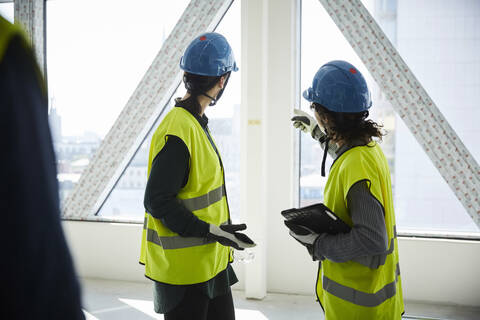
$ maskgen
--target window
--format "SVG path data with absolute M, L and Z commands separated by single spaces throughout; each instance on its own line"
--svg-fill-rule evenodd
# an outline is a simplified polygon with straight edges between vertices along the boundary
M 124 219 L 142 221 L 144 217 L 144 211 L 143 200 L 147 179 L 148 157 L 151 138 L 155 130 L 158 126 L 163 118 L 173 106 L 173 101 L 170 101 L 159 119 L 155 124 L 145 140 L 140 147 L 124 172 L 101 208 L 98 215 L 109 218 L 114 218 L 120 220 Z M 128 173 L 132 168 L 142 169 L 144 173 L 136 188 L 130 187 L 132 177 Z M 173 97 L 180 96 L 180 91 L 178 88 Z
M 241 75 L 242 69 L 241 58 L 240 9 L 241 1 L 234 1 L 230 8 L 221 22 L 216 31 L 224 35 L 232 47 L 239 70 L 240 71 L 232 73 L 225 91 L 217 106 L 207 108 L 206 114 L 209 118 L 209 127 L 211 131 L 221 155 L 225 171 L 225 180 L 231 217 L 234 222 L 240 221 L 240 108 L 241 86 Z
M 7 20 L 12 23 L 14 22 L 14 5 L 13 0 L 12 2 L 2 3 L 0 3 L 0 15 Z
M 225 91 L 217 105 L 206 109 L 206 115 L 209 119 L 209 128 L 220 152 L 225 169 L 225 179 L 232 220 L 239 221 L 240 207 L 239 197 L 240 187 L 240 144 L 239 139 L 240 117 L 239 112 L 240 104 L 241 54 L 240 41 L 240 2 L 235 1 L 222 20 L 216 31 L 224 35 L 232 46 L 236 60 L 240 70 L 232 74 Z M 148 155 L 150 146 L 151 136 L 160 123 L 164 116 L 173 106 L 173 101 L 171 101 L 161 117 L 153 127 L 149 135 L 139 149 L 117 184 L 107 199 L 99 212 L 100 216 L 119 219 L 143 221 L 144 215 L 143 199 L 147 178 Z M 132 179 L 127 173 L 129 169 L 134 167 L 142 170 L 141 185 L 137 184 L 135 189 L 121 187 L 127 179 Z M 186 91 L 182 82 L 173 97 L 183 97 Z
M 383 124 L 385 129 L 388 133 L 384 138 L 381 145 L 393 173 L 395 164 L 394 159 L 395 116 L 392 108 L 386 99 L 382 96 L 380 91 L 363 64 L 318 0 L 303 0 L 302 5 L 302 37 L 301 60 L 301 91 L 311 86 L 314 75 L 323 64 L 332 60 L 345 60 L 356 66 L 365 77 L 371 92 L 374 106 L 370 111 L 370 117 L 379 123 Z M 300 140 L 301 147 L 300 164 L 300 205 L 303 206 L 323 201 L 323 189 L 328 177 L 321 177 L 320 171 L 323 152 L 319 144 L 309 136 L 302 134 Z M 308 101 L 302 98 L 301 103 L 302 110 L 312 113 Z M 328 155 L 326 166 L 326 173 L 332 164 L 332 159 Z
M 63 0 L 65 1 L 47 1 L 47 55 L 49 96 L 49 120 L 58 162 L 58 180 L 64 182 L 60 184 L 60 195 L 62 202 L 74 186 L 104 137 L 111 127 L 161 47 L 163 42 L 173 28 L 188 3 L 188 0 L 166 2 L 151 0 L 129 1 L 125 2 L 112 0 Z M 73 167 L 73 162 L 82 160 L 79 165 Z
M 480 63 L 476 57 L 480 43 L 480 37 L 477 31 L 480 26 L 480 3 L 465 0 L 453 2 L 447 1 L 428 2 L 385 0 L 371 0 L 364 3 L 417 77 L 475 158 L 480 160 L 480 147 L 474 142 L 480 132 L 475 120 L 480 118 L 480 111 L 474 106 L 480 98 L 480 93 L 476 89 L 480 84 Z M 396 114 L 351 47 L 318 1 L 304 0 L 302 4 L 302 73 L 301 86 L 302 90 L 310 86 L 315 73 L 322 64 L 331 60 L 339 59 L 346 60 L 358 67 L 366 79 L 372 94 L 373 103 L 371 118 L 383 125 L 388 134 L 380 145 L 388 159 L 391 170 L 398 232 L 445 236 L 480 235 L 480 231 L 433 165 L 403 122 Z M 327 179 L 320 177 L 321 149 L 315 141 L 306 135 L 301 135 L 300 187 L 301 205 L 323 201 L 323 188 Z M 302 99 L 302 109 L 309 110 L 308 103 Z
M 453 2 L 445 0 L 430 2 L 398 1 L 396 17 L 396 47 L 399 52 L 475 159 L 480 160 L 480 147 L 476 141 L 480 133 L 476 120 L 480 118 L 480 111 L 477 106 L 480 94 L 477 89 L 480 84 L 480 62 L 477 57 L 480 44 L 480 2 L 462 0 Z M 400 230 L 416 233 L 427 232 L 448 235 L 467 233 L 480 236 L 480 231 L 421 148 L 402 121 L 398 120 L 395 143 L 395 202 L 397 213 L 397 223 Z

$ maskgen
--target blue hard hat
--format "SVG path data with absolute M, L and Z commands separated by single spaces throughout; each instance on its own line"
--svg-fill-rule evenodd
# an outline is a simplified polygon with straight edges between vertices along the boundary
M 189 73 L 206 76 L 220 76 L 228 72 L 238 70 L 232 50 L 225 37 L 217 33 L 212 32 L 202 34 L 193 40 L 186 49 L 180 61 L 180 68 Z
M 303 97 L 308 101 L 317 103 L 334 112 L 341 112 L 356 113 L 368 110 L 372 104 L 370 93 L 365 80 L 359 70 L 349 63 L 341 60 L 336 60 L 324 64 L 316 73 L 313 80 L 312 86 L 303 92 Z

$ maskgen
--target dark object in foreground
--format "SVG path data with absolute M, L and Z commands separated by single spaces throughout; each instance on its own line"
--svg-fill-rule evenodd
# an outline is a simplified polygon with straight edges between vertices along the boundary
M 287 227 L 294 232 L 301 235 L 305 235 L 308 229 L 318 234 L 325 233 L 331 234 L 348 233 L 351 228 L 331 211 L 328 207 L 321 203 L 312 205 L 296 209 L 296 208 L 285 210 L 281 212 L 282 216 L 286 219 L 284 222 Z

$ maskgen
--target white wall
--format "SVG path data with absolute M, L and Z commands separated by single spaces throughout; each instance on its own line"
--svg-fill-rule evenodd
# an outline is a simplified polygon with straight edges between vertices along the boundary
M 480 280 L 478 267 L 480 263 L 480 241 L 443 240 L 399 238 L 400 263 L 405 299 L 450 304 L 480 306 Z M 138 264 L 142 226 L 143 225 L 72 221 L 65 221 L 63 225 L 78 272 L 81 277 L 131 281 L 150 281 L 143 276 L 143 266 Z M 286 250 L 275 243 L 269 242 L 268 247 L 272 253 L 268 255 L 267 264 L 267 291 L 274 292 L 313 295 L 316 278 L 316 263 L 312 262 L 305 250 L 288 239 L 286 243 L 292 242 L 292 247 Z M 244 265 L 235 263 L 234 268 L 240 281 L 234 288 L 243 289 L 245 280 Z

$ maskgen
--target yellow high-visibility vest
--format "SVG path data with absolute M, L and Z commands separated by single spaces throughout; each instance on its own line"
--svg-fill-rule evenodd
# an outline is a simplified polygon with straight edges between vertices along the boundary
M 153 159 L 162 150 L 169 136 L 176 136 L 184 142 L 188 149 L 190 157 L 188 182 L 180 191 L 177 197 L 182 204 L 201 220 L 211 224 L 219 225 L 228 223 L 230 219 L 225 190 L 223 169 L 219 159 L 204 130 L 192 114 L 183 108 L 175 106 L 165 117 L 153 135 L 150 149 L 148 167 L 148 174 L 150 174 Z M 145 212 L 145 220 L 141 246 L 140 263 L 145 264 L 145 274 L 148 278 L 165 283 L 179 285 L 193 284 L 208 281 L 226 268 L 230 258 L 230 248 L 213 241 L 194 237 L 182 237 L 164 226 L 160 220 Z
M 0 63 L 4 58 L 5 54 L 12 38 L 19 35 L 23 45 L 28 51 L 32 50 L 31 44 L 22 27 L 16 24 L 12 24 L 1 16 L 0 17 Z M 35 60 L 34 63 L 34 70 L 38 80 L 41 90 L 45 97 L 47 97 L 47 88 L 45 80 Z
M 378 320 L 382 319 L 389 320 L 401 319 L 401 315 L 404 311 L 403 297 L 400 274 L 398 249 L 390 174 L 387 161 L 380 147 L 374 141 L 366 146 L 355 147 L 347 151 L 336 160 L 331 169 L 324 192 L 324 203 L 343 220 L 352 227 L 352 220 L 348 212 L 347 194 L 351 186 L 358 182 L 363 180 L 367 181 L 371 193 L 382 205 L 384 209 L 386 228 L 389 241 L 389 248 L 385 254 L 360 258 L 342 263 L 338 263 L 325 259 L 319 266 L 317 282 L 317 296 L 325 312 L 326 320 L 349 320 L 356 319 L 360 320 L 373 319 Z

